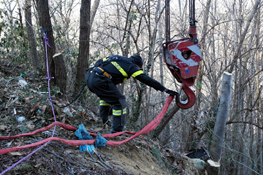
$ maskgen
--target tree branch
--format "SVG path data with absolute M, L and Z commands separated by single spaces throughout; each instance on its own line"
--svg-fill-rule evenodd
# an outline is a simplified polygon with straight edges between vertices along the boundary
M 263 129 L 263 126 L 261 126 L 258 124 L 253 123 L 250 121 L 230 121 L 226 122 L 226 125 L 231 124 L 236 124 L 234 123 L 239 124 L 237 123 L 249 124 L 253 125 L 259 128 L 259 129 Z

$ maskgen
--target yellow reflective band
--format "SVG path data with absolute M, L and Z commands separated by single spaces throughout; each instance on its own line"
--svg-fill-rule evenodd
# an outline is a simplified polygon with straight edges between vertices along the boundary
M 128 108 L 124 108 L 123 110 L 123 114 L 126 114 L 127 113 L 126 109 Z
M 107 59 L 108 58 L 103 58 L 103 61 L 106 61 Z
M 109 106 L 111 105 L 103 100 L 100 100 L 100 106 Z
M 127 112 L 125 107 L 123 110 L 115 110 L 113 109 L 112 113 L 113 111 L 113 115 L 118 116 L 122 115 L 122 111 L 123 111 L 123 114 L 126 114 Z
M 137 71 L 131 75 L 133 76 L 131 77 L 135 77 L 134 78 L 139 75 L 143 74 L 143 71 L 141 70 Z
M 117 62 L 113 61 L 114 62 L 111 62 L 121 73 L 123 76 L 127 78 L 129 76 L 127 74 L 121 67 Z

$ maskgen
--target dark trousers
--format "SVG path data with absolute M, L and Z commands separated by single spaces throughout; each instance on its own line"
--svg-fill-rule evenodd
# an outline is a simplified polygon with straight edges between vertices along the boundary
M 88 71 L 86 75 L 85 81 L 91 92 L 95 93 L 100 99 L 100 110 L 99 117 L 102 118 L 103 122 L 105 122 L 108 120 L 108 116 L 112 113 L 113 117 L 113 128 L 111 128 L 115 131 L 122 131 L 124 126 L 126 122 L 126 113 L 128 112 L 127 105 L 125 97 L 116 86 L 117 85 L 114 85 L 110 79 L 103 75 L 98 75 L 98 74 L 94 72 Z M 112 112 L 111 110 L 112 107 Z

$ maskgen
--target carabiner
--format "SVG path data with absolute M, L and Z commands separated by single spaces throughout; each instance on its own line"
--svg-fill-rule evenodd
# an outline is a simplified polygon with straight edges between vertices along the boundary
M 184 84 L 182 84 L 182 89 L 185 93 L 187 97 L 188 98 L 184 101 L 181 101 L 180 98 L 180 94 L 177 94 L 176 97 L 176 102 L 177 106 L 183 109 L 187 109 L 193 106 L 195 102 L 196 98 L 195 93 L 189 88 L 190 87 Z

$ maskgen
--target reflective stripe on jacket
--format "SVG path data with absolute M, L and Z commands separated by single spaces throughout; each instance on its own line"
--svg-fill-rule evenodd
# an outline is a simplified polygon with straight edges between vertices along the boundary
M 100 67 L 101 67 L 108 73 L 112 76 L 112 82 L 116 85 L 121 83 L 125 81 L 131 77 L 131 76 L 135 78 L 145 84 L 152 87 L 157 90 L 164 91 L 165 87 L 163 86 L 157 81 L 153 79 L 147 75 L 134 64 L 131 60 L 131 59 L 121 56 L 117 55 L 114 55 L 107 58 L 105 58 L 96 62 L 95 65 L 100 62 Z

